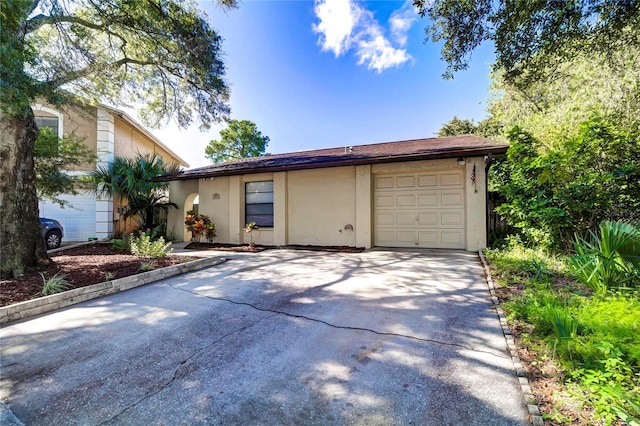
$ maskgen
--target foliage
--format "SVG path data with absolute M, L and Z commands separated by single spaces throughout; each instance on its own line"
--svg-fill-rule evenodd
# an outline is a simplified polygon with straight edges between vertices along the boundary
M 516 125 L 529 132 L 545 146 L 553 147 L 559 138 L 569 138 L 577 136 L 581 123 L 590 119 L 594 113 L 616 124 L 616 128 L 633 132 L 640 128 L 640 46 L 614 46 L 607 56 L 586 52 L 578 53 L 565 60 L 555 59 L 554 72 L 529 84 L 525 89 L 505 81 L 503 73 L 498 71 L 492 73 L 491 95 L 488 104 L 488 110 L 493 120 L 508 129 Z
M 254 247 L 254 244 L 252 231 L 255 229 L 259 229 L 258 225 L 253 221 L 245 225 L 245 232 L 249 234 L 250 236 L 250 242 L 249 247 L 252 248 Z
M 161 258 L 172 252 L 172 249 L 167 251 L 168 247 L 173 243 L 170 242 L 166 243 L 163 237 L 153 240 L 150 233 L 141 233 L 139 236 L 131 235 L 129 241 L 130 250 L 133 255 L 141 257 L 154 258 Z
M 95 192 L 120 196 L 127 200 L 129 208 L 124 217 L 139 215 L 143 221 L 144 229 L 153 229 L 156 224 L 153 223 L 155 213 L 159 210 L 167 211 L 170 207 L 177 208 L 176 204 L 168 200 L 168 183 L 150 181 L 154 177 L 165 174 L 177 173 L 180 169 L 176 163 L 168 163 L 157 153 L 150 154 L 138 154 L 132 158 L 116 156 L 107 166 L 98 166 L 89 174 L 88 178 Z
M 496 209 L 511 225 L 519 229 L 525 237 L 534 242 L 549 247 L 569 249 L 572 243 L 574 233 L 584 235 L 604 220 L 637 220 L 640 213 L 640 185 L 636 185 L 640 177 L 640 134 L 634 134 L 619 130 L 605 120 L 595 117 L 581 125 L 579 135 L 574 138 L 561 138 L 554 149 L 545 148 L 531 134 L 516 127 L 507 134 L 511 143 L 504 168 L 509 178 L 499 189 L 508 202 Z
M 503 248 L 487 250 L 487 257 L 496 270 L 496 275 L 501 285 L 517 289 L 503 305 L 510 321 L 529 324 L 529 328 L 521 325 L 520 330 L 527 330 L 518 339 L 535 347 L 540 357 L 556 355 L 566 375 L 571 393 L 588 409 L 595 409 L 595 418 L 609 424 L 616 419 L 622 419 L 631 424 L 640 417 L 640 342 L 637 337 L 640 332 L 640 299 L 636 290 L 594 297 L 579 287 L 578 283 L 568 284 L 564 273 L 571 270 L 569 258 L 550 256 L 539 248 L 533 249 L 524 247 L 515 237 Z M 522 271 L 536 259 L 547 264 L 554 275 L 543 282 L 530 272 Z
M 28 266 L 44 262 L 46 251 L 39 230 L 33 158 L 33 149 L 37 133 L 31 105 L 38 101 L 59 105 L 75 101 L 77 95 L 91 104 L 102 103 L 136 105 L 143 120 L 148 125 L 158 125 L 173 117 L 182 128 L 195 121 L 205 128 L 228 117 L 229 89 L 224 79 L 225 67 L 222 61 L 221 36 L 212 29 L 204 15 L 188 0 L 142 1 L 118 0 L 104 1 L 84 0 L 58 1 L 3 0 L 0 10 L 0 123 L 3 139 L 0 149 L 2 176 L 0 183 L 0 232 L 4 240 L 0 270 L 1 275 L 18 275 Z M 226 7 L 235 7 L 235 0 L 219 0 Z M 17 231 L 25 221 L 30 232 Z
M 214 164 L 221 163 L 226 161 L 260 156 L 265 155 L 266 148 L 270 140 L 269 136 L 263 136 L 257 128 L 256 124 L 248 120 L 239 120 L 231 119 L 228 123 L 228 127 L 220 132 L 220 140 L 211 140 L 205 150 L 206 157 L 210 159 Z
M 443 41 L 441 56 L 448 66 L 445 76 L 451 78 L 453 73 L 467 68 L 472 52 L 484 42 L 490 42 L 496 51 L 496 69 L 503 69 L 505 77 L 510 82 L 517 80 L 523 87 L 555 69 L 556 65 L 580 52 L 609 54 L 613 46 L 637 46 L 640 32 L 640 2 L 622 2 L 615 0 L 585 0 L 573 2 L 521 2 L 499 1 L 413 0 L 421 16 L 429 16 L 431 24 L 427 28 L 427 36 L 436 42 Z
M 216 235 L 216 230 L 215 226 L 207 215 L 196 213 L 193 209 L 186 212 L 185 223 L 187 230 L 191 232 L 193 241 L 200 242 L 201 237 L 205 234 L 208 241 L 212 242 Z
M 442 125 L 437 135 L 439 137 L 443 137 L 460 135 L 471 134 L 475 133 L 476 129 L 476 125 L 474 124 L 473 120 L 465 119 L 461 119 L 456 116 L 454 116 L 450 121 Z
M 578 280 L 590 288 L 595 292 L 602 295 L 610 288 L 625 287 L 640 287 L 640 224 L 634 225 L 623 222 L 615 222 L 603 221 L 599 227 L 600 231 L 598 235 L 590 231 L 590 241 L 578 236 L 574 244 L 576 255 L 571 258 L 571 265 L 574 273 Z
M 115 278 L 115 274 L 112 272 L 105 272 L 104 274 L 103 272 L 103 277 L 104 281 L 110 281 L 114 279 Z
M 141 262 L 139 270 L 144 272 L 153 270 L 154 269 L 157 267 L 157 262 L 153 260 L 149 260 Z
M 43 280 L 42 296 L 47 296 L 53 294 L 62 292 L 66 290 L 70 287 L 70 283 L 68 282 L 65 273 L 59 272 L 47 279 L 43 273 L 40 274 Z
M 209 243 L 213 243 L 214 240 L 217 234 L 216 233 L 216 228 L 214 223 L 210 223 L 206 225 L 205 230 L 205 236 L 207 240 Z
M 125 237 L 127 238 L 119 239 L 113 239 L 112 244 L 113 249 L 120 251 L 130 251 L 129 242 L 129 237 Z
M 71 167 L 95 162 L 96 156 L 78 137 L 72 134 L 61 139 L 48 128 L 41 128 L 35 143 L 33 152 L 37 194 L 39 199 L 47 199 L 62 206 L 70 204 L 59 197 L 63 194 L 78 194 L 83 185 L 81 180 L 67 172 Z

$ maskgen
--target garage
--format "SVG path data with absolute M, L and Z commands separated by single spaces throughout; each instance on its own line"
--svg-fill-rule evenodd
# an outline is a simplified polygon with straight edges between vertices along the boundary
M 40 216 L 58 220 L 60 221 L 64 229 L 64 236 L 63 241 L 87 241 L 87 239 L 96 236 L 96 200 L 94 194 L 65 195 L 65 198 L 71 205 L 61 208 L 58 204 L 45 201 L 40 201 L 39 206 Z
M 390 174 L 378 175 L 374 176 L 374 245 L 384 247 L 411 247 L 461 249 L 465 249 L 465 207 L 464 168 L 414 173 Z

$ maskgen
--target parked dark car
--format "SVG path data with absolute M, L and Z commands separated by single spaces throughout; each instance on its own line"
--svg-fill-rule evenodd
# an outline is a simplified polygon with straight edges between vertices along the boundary
M 62 226 L 60 222 L 56 220 L 47 218 L 40 218 L 40 221 L 42 229 L 42 234 L 45 240 L 46 245 L 48 250 L 53 249 L 60 247 L 62 239 L 64 235 L 64 231 Z

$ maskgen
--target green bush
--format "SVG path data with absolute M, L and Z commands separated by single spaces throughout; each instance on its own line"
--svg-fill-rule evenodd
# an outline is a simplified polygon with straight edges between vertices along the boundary
M 128 239 L 114 239 L 112 242 L 112 246 L 114 250 L 125 251 L 130 251 L 129 248 L 128 243 Z
M 624 287 L 636 287 L 640 285 L 640 227 L 629 223 L 604 221 L 599 225 L 599 235 L 590 231 L 590 239 L 578 238 L 574 244 L 576 255 L 571 258 L 571 265 L 574 273 L 578 280 L 600 295 L 604 294 L 609 288 Z
M 62 292 L 66 290 L 70 287 L 70 283 L 68 282 L 64 273 L 58 272 L 53 276 L 47 279 L 43 273 L 40 274 L 43 280 L 42 296 L 45 296 L 53 294 Z
M 131 235 L 129 241 L 130 250 L 133 255 L 141 257 L 154 258 L 161 258 L 172 252 L 172 249 L 167 252 L 167 248 L 172 244 L 171 242 L 165 243 L 164 238 L 160 236 L 157 240 L 153 241 L 151 237 L 148 233 L 144 233 L 137 236 Z
M 598 117 L 594 117 L 582 123 L 577 136 L 572 138 L 559 137 L 545 145 L 536 139 L 529 133 L 516 127 L 507 134 L 511 145 L 505 163 L 499 167 L 505 177 L 497 190 L 507 201 L 496 209 L 510 225 L 518 229 L 530 241 L 542 246 L 555 249 L 570 250 L 574 234 L 583 236 L 603 220 L 611 219 L 633 221 L 639 220 L 640 200 L 640 135 L 626 132 Z

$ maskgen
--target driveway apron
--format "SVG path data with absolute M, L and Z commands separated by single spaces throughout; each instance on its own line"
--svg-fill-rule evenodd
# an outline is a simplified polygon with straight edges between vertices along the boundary
M 227 263 L 92 301 L 29 320 L 5 325 L 0 331 L 1 356 L 0 399 L 26 424 L 145 425 L 242 424 L 269 425 L 283 424 L 440 425 L 526 425 L 527 410 L 485 282 L 477 254 L 454 251 L 407 251 L 373 250 L 358 254 L 333 254 L 305 251 L 272 250 L 254 254 L 234 254 Z

